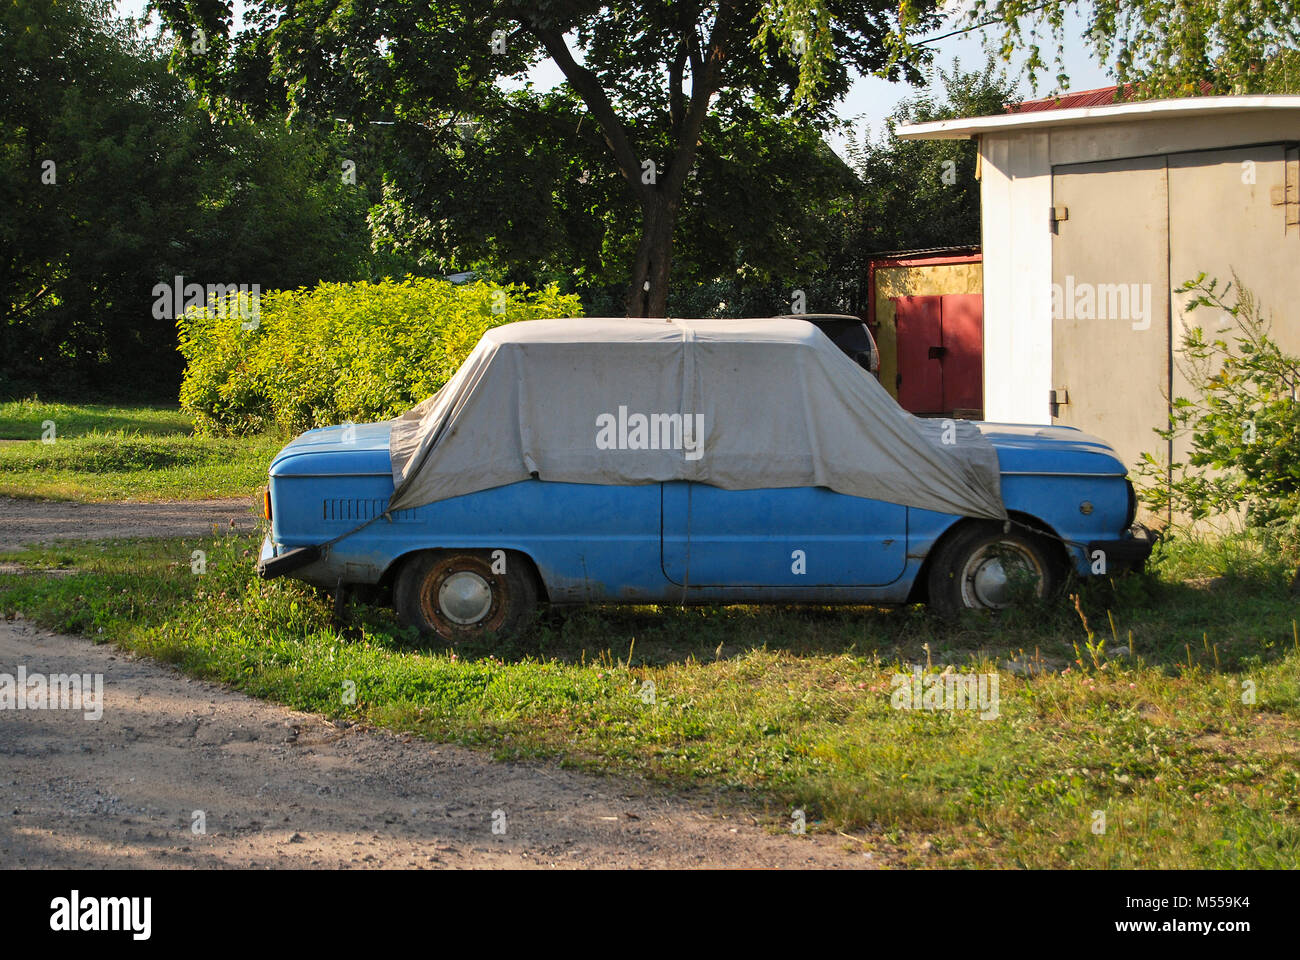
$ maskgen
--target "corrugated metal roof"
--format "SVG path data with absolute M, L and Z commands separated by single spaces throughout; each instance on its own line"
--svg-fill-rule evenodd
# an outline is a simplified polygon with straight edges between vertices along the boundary
M 1118 102 L 1126 98 L 1117 98 L 1118 85 L 1070 93 L 1060 96 L 1025 101 L 1006 107 L 1006 113 L 1012 114 L 1029 113 L 1047 110 L 1097 106 Z M 1131 85 L 1127 85 L 1125 89 L 1126 96 L 1131 90 Z
M 1133 101 L 1134 85 L 1125 84 L 1122 94 L 1118 85 L 1067 93 L 1060 96 L 1029 100 L 1007 106 L 1005 112 L 1009 114 L 1018 114 L 1063 109 L 1102 106 Z M 1210 96 L 1214 86 L 1207 81 L 1202 81 L 1200 87 L 1201 96 Z
M 956 245 L 925 248 L 918 248 L 872 252 L 866 255 L 871 260 L 888 259 L 919 258 L 929 256 L 945 256 L 973 254 L 981 252 L 980 245 Z

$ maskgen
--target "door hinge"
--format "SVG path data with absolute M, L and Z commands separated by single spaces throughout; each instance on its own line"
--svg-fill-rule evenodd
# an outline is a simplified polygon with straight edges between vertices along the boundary
M 1069 401 L 1068 390 L 1063 388 L 1049 390 L 1049 403 L 1052 417 L 1059 417 L 1059 408 L 1064 405 L 1068 405 Z

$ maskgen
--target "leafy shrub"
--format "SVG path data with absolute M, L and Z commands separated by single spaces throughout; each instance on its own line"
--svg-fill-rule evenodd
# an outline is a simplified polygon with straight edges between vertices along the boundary
M 524 319 L 579 315 L 578 298 L 559 294 L 554 286 L 531 293 L 521 286 L 497 286 L 481 282 L 457 286 L 445 281 L 407 277 L 403 281 L 326 283 L 314 288 L 263 293 L 256 318 L 248 303 L 233 295 L 204 309 L 191 309 L 178 321 L 180 349 L 187 363 L 179 399 L 201 433 L 242 434 L 276 428 L 287 433 L 344 421 L 365 422 L 393 417 L 439 390 L 489 328 Z
M 1151 482 L 1142 491 L 1143 499 L 1157 511 L 1170 510 L 1193 521 L 1243 510 L 1247 525 L 1294 543 L 1300 504 L 1300 404 L 1296 403 L 1300 379 L 1300 358 L 1285 354 L 1269 336 L 1269 326 L 1252 294 L 1235 282 L 1222 288 L 1203 274 L 1180 289 L 1195 294 L 1189 309 L 1210 308 L 1229 332 L 1210 340 L 1198 325 L 1183 335 L 1180 369 L 1200 396 L 1174 398 L 1168 429 L 1156 431 L 1165 440 L 1188 437 L 1191 449 L 1186 461 L 1166 465 L 1156 456 L 1145 452 L 1137 473 Z

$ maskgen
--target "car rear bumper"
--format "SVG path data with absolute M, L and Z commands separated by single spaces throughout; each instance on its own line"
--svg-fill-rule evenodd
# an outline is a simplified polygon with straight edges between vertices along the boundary
M 1107 574 L 1142 570 L 1153 549 L 1156 538 L 1152 532 L 1142 527 L 1135 527 L 1126 538 L 1111 540 L 1090 541 L 1087 545 L 1087 556 L 1089 565 L 1095 564 L 1099 557 L 1099 552 L 1104 561 L 1104 569 Z
M 281 551 L 269 536 L 263 542 L 256 569 L 259 577 L 263 579 L 273 579 L 288 574 L 320 559 L 322 550 L 315 546 L 302 547 Z

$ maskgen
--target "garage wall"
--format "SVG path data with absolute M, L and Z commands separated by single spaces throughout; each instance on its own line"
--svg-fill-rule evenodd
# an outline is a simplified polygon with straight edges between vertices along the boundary
M 981 141 L 982 194 L 982 250 L 984 258 L 984 369 L 985 419 L 1013 423 L 1050 423 L 1049 392 L 1051 388 L 1051 325 L 1050 321 L 1051 241 L 1049 218 L 1052 191 L 1048 133 L 1018 133 L 984 136 Z
M 1300 140 L 1300 112 L 1273 110 L 1211 116 L 1083 124 L 1035 132 L 1015 131 L 987 133 L 980 136 L 985 357 L 984 380 L 986 419 L 1017 423 L 1052 423 L 1049 401 L 1052 384 L 1052 169 L 1056 166 Z M 1283 237 L 1271 228 L 1245 245 L 1260 252 L 1245 256 L 1241 236 L 1223 237 L 1223 216 L 1232 216 L 1234 200 L 1218 200 L 1199 210 L 1190 207 L 1171 211 L 1187 251 L 1176 266 L 1185 273 L 1184 263 L 1210 261 L 1209 253 L 1230 246 L 1237 252 L 1198 268 L 1227 276 L 1227 266 L 1249 261 L 1261 299 L 1272 304 L 1278 339 L 1293 351 L 1300 350 L 1300 318 L 1287 313 L 1300 295 L 1300 266 L 1292 255 L 1300 230 Z M 1261 170 L 1258 174 L 1261 191 L 1269 191 L 1281 175 Z
M 1270 110 L 1248 113 L 1202 117 L 1153 119 L 1143 121 L 1096 123 L 1057 128 L 1050 131 L 1050 163 L 1055 165 L 1213 149 L 1300 139 L 1300 119 L 1291 111 Z
M 1232 282 L 1234 273 L 1253 295 L 1272 325 L 1272 336 L 1284 351 L 1300 356 L 1300 320 L 1295 305 L 1300 302 L 1300 223 L 1288 225 L 1286 219 L 1297 219 L 1300 205 L 1274 205 L 1271 194 L 1289 179 L 1294 185 L 1300 172 L 1297 151 L 1279 146 L 1261 146 L 1169 156 L 1170 230 L 1170 275 L 1175 288 L 1203 272 L 1223 283 Z M 1195 396 L 1185 376 L 1179 345 L 1186 330 L 1197 325 L 1211 338 L 1232 336 L 1236 329 L 1205 309 L 1186 311 L 1189 294 L 1175 294 L 1172 330 L 1174 361 L 1171 377 L 1173 396 Z M 1172 449 L 1174 461 L 1185 461 L 1191 445 L 1182 437 Z

